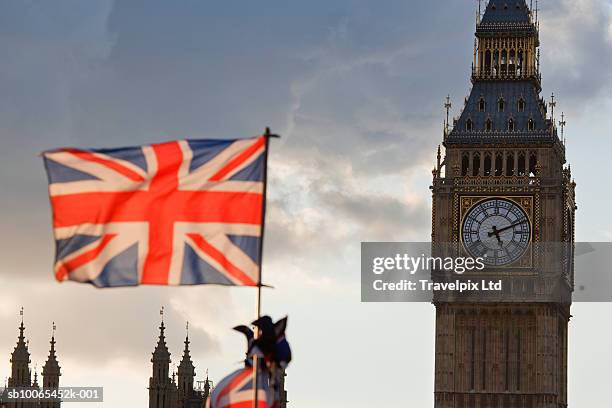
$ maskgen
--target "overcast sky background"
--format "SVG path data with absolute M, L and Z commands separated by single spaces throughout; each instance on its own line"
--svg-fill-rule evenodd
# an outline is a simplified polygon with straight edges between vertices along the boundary
M 179 363 L 186 319 L 191 322 L 192 353 L 200 380 L 208 369 L 215 382 L 238 366 L 244 351 L 243 340 L 229 328 L 252 320 L 255 291 L 212 287 L 99 290 L 71 283 L 59 285 L 52 278 L 53 245 L 45 177 L 39 151 L 58 146 L 103 147 L 143 144 L 177 138 L 231 138 L 257 135 L 267 125 L 284 137 L 271 143 L 269 205 L 265 250 L 265 281 L 277 289 L 264 291 L 264 311 L 277 317 L 290 314 L 288 334 L 296 354 L 286 382 L 292 407 L 339 408 L 433 406 L 434 308 L 429 304 L 360 304 L 359 249 L 361 240 L 428 240 L 430 232 L 430 182 L 436 147 L 442 138 L 443 98 L 451 93 L 455 116 L 468 93 L 476 4 L 470 0 L 436 2 L 399 0 L 223 1 L 112 0 L 35 2 L 0 1 L 0 328 L 0 380 L 9 376 L 9 357 L 16 340 L 20 308 L 23 304 L 32 359 L 40 367 L 46 359 L 52 320 L 56 321 L 62 385 L 105 386 L 106 407 L 146 407 L 150 359 L 158 335 L 159 307 L 166 305 L 169 343 L 174 363 Z M 612 86 L 612 2 L 607 0 L 541 0 L 542 68 L 546 98 L 554 91 L 567 118 L 568 154 L 578 185 L 577 239 L 585 241 L 612 240 L 612 220 L 609 216 Z M 611 407 L 607 372 L 612 364 L 610 304 L 575 304 L 570 333 L 570 406 Z

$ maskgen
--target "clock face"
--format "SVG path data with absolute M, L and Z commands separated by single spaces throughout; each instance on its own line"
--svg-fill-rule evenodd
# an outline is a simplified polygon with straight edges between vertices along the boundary
M 483 257 L 485 264 L 492 266 L 501 266 L 511 264 L 520 258 L 528 248 L 531 238 L 531 227 L 528 216 L 522 208 L 514 202 L 506 199 L 494 198 L 480 201 L 470 209 L 464 218 L 462 229 L 462 241 L 469 254 L 474 258 Z

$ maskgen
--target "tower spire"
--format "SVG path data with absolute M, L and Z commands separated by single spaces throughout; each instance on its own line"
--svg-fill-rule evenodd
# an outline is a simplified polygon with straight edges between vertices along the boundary
M 38 387 L 38 377 L 37 364 L 35 364 L 34 373 L 34 380 L 32 386 L 34 387 Z
M 564 112 L 562 112 L 561 119 L 559 122 L 559 125 L 561 129 L 561 133 L 563 145 L 564 143 L 565 145 L 564 129 L 567 123 L 566 122 Z
M 11 387 L 28 387 L 31 385 L 30 358 L 30 354 L 28 349 L 29 343 L 25 338 L 24 311 L 23 307 L 20 308 L 20 317 L 19 334 L 17 343 L 11 356 L 11 376 L 7 384 Z
M 446 117 L 445 128 L 445 132 L 448 133 L 449 129 L 449 114 L 451 107 L 452 109 L 452 104 L 450 101 L 450 95 L 451 94 L 447 95 L 444 107 L 446 111 Z
M 551 102 L 550 100 L 549 105 L 551 108 L 551 119 L 553 122 L 554 125 L 554 108 L 555 108 L 557 104 L 555 100 L 555 96 L 553 92 L 551 96 Z
M 171 406 L 176 390 L 170 377 L 170 372 L 171 356 L 166 343 L 165 334 L 164 309 L 163 306 L 159 311 L 161 319 L 159 329 L 159 335 L 157 343 L 151 359 L 152 367 L 152 375 L 149 379 L 149 407 L 156 408 L 167 407 Z
M 52 324 L 52 334 L 50 342 L 50 348 L 48 357 L 42 369 L 42 375 L 43 379 L 42 384 L 45 389 L 57 389 L 59 386 L 59 379 L 61 375 L 61 368 L 57 359 L 55 346 L 56 344 L 55 336 L 56 332 L 56 325 L 54 321 Z M 60 401 L 48 401 L 42 403 L 41 408 L 60 408 Z
M 192 394 L 194 388 L 195 368 L 191 358 L 189 345 L 190 345 L 188 329 L 189 329 L 189 324 L 187 321 L 186 326 L 186 337 L 184 343 L 184 350 L 182 358 L 178 368 L 178 388 L 179 396 L 185 398 Z

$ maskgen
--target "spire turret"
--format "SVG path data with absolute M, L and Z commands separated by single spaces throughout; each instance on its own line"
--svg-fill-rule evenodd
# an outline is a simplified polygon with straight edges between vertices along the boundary
M 190 345 L 189 336 L 189 324 L 187 321 L 186 329 L 187 331 L 184 343 L 184 350 L 182 358 L 178 368 L 178 381 L 179 397 L 185 397 L 192 394 L 193 392 L 195 374 L 195 367 L 191 359 L 189 345 Z
M 160 309 L 161 322 L 159 329 L 160 331 L 156 347 L 152 355 L 153 370 L 152 375 L 149 380 L 149 407 L 153 408 L 172 407 L 171 403 L 174 399 L 176 394 L 176 387 L 170 377 L 169 372 L 171 360 L 171 355 L 168 349 L 165 336 L 164 309 Z
M 38 371 L 37 366 L 36 364 L 34 371 L 34 380 L 32 386 L 32 387 L 37 388 L 39 387 L 38 380 Z
M 210 395 L 210 391 L 211 385 L 209 378 L 208 371 L 207 369 L 207 374 L 204 386 L 204 393 L 205 397 L 208 397 Z
M 493 28 L 497 25 L 505 25 L 503 26 L 517 29 L 523 27 L 535 27 L 535 20 L 530 9 L 525 0 L 490 0 L 485 9 L 485 11 L 480 23 L 485 28 Z
M 539 46 L 539 34 L 530 9 L 524 0 L 507 1 L 491 0 L 488 4 L 481 22 L 476 25 L 476 39 L 477 43 L 473 61 L 472 77 L 473 81 L 509 79 L 515 80 L 529 79 L 535 83 L 539 90 L 541 89 L 537 50 Z
M 169 367 L 171 354 L 168 349 L 166 342 L 165 333 L 165 325 L 163 320 L 159 328 L 160 332 L 155 350 L 154 349 L 153 356 L 151 362 L 153 363 L 166 364 L 166 362 Z M 166 369 L 166 377 L 168 371 Z
M 42 375 L 43 377 L 43 384 L 45 388 L 57 388 L 59 385 L 59 378 L 61 375 L 61 368 L 58 362 L 56 352 L 56 345 L 55 334 L 56 326 L 53 322 L 52 330 L 52 334 L 50 342 L 50 348 L 48 357 L 43 367 Z
M 17 344 L 15 347 L 10 360 L 12 366 L 11 375 L 8 382 L 9 387 L 29 387 L 31 384 L 31 375 L 29 365 L 31 361 L 30 358 L 30 354 L 28 348 L 28 343 L 25 338 L 25 328 L 23 315 L 25 314 L 22 307 L 20 311 L 21 321 L 19 328 L 19 334 Z
M 452 144 L 511 143 L 559 143 L 554 118 L 547 118 L 547 104 L 541 97 L 541 81 L 539 55 L 539 34 L 536 20 L 531 9 L 525 0 L 490 0 L 486 6 L 480 22 L 476 26 L 476 44 L 472 72 L 472 90 L 459 118 L 453 121 L 451 130 L 445 131 L 445 147 Z M 551 110 L 554 115 L 554 100 Z M 451 125 L 447 119 L 446 126 Z

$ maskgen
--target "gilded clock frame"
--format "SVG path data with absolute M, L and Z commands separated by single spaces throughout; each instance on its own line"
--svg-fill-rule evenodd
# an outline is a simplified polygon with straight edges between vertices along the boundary
M 470 254 L 465 247 L 463 239 L 463 226 L 465 218 L 470 211 L 477 205 L 484 201 L 492 199 L 503 199 L 512 202 L 523 210 L 527 216 L 530 228 L 530 239 L 529 244 L 524 254 L 515 261 L 509 264 L 496 266 L 494 265 L 486 265 L 486 269 L 506 269 L 510 268 L 514 269 L 527 270 L 534 268 L 534 258 L 533 243 L 536 242 L 537 234 L 537 229 L 533 221 L 537 219 L 535 200 L 533 195 L 460 195 L 458 198 L 459 213 L 455 220 L 456 222 L 455 228 L 456 232 L 455 237 L 456 241 L 460 244 L 462 254 Z

